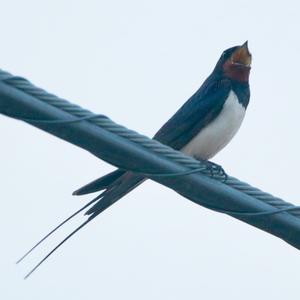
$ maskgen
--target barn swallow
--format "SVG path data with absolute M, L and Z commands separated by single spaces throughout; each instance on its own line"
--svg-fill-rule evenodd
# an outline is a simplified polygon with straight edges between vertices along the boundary
M 207 160 L 211 158 L 227 145 L 238 130 L 244 118 L 249 101 L 250 95 L 249 82 L 248 82 L 251 65 L 251 55 L 248 48 L 247 41 L 243 45 L 230 48 L 223 52 L 212 73 L 205 81 L 199 89 L 163 126 L 155 135 L 153 138 L 158 141 L 195 158 L 201 160 Z M 142 175 L 131 172 L 118 169 L 84 186 L 73 193 L 75 195 L 81 195 L 103 190 L 105 191 L 99 196 L 99 201 L 85 213 L 92 218 L 100 213 L 109 206 L 121 198 L 140 184 L 146 179 Z
M 211 74 L 197 91 L 187 101 L 160 129 L 153 138 L 158 141 L 197 159 L 202 160 L 207 160 L 211 158 L 227 145 L 239 129 L 244 118 L 250 97 L 249 78 L 252 57 L 249 51 L 247 41 L 242 45 L 233 47 L 228 49 L 223 52 Z M 94 204 L 85 214 L 89 216 L 85 222 L 69 235 L 40 262 L 32 271 L 33 271 L 50 255 L 69 238 L 107 208 L 120 199 L 147 179 L 143 175 L 118 169 L 84 186 L 73 193 L 75 195 L 81 195 L 99 191 L 104 191 L 80 210 L 62 223 L 45 237 L 47 237 L 59 227 L 76 214 L 86 208 L 93 203 Z M 24 257 L 40 243 L 32 248 Z

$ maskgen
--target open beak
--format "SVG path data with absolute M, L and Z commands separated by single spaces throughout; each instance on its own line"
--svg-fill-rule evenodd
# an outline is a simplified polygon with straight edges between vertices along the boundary
M 251 63 L 252 59 L 251 53 L 249 52 L 248 45 L 248 41 L 246 41 L 246 42 L 234 51 L 230 59 L 232 64 L 245 66 L 246 67 L 251 67 Z

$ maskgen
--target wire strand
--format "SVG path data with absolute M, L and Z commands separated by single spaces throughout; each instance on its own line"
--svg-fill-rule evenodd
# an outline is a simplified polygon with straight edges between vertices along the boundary
M 104 129 L 140 145 L 155 153 L 159 154 L 184 166 L 191 170 L 205 167 L 202 163 L 175 150 L 154 140 L 148 138 L 113 122 L 107 117 L 103 115 L 96 115 L 89 111 L 71 103 L 64 99 L 60 98 L 41 89 L 36 87 L 27 80 L 21 77 L 14 76 L 4 71 L 0 70 L 0 79 L 7 84 L 28 94 L 48 104 L 58 108 L 70 114 L 76 118 L 84 118 L 85 122 L 90 122 Z M 207 176 L 211 177 L 231 187 L 272 206 L 278 209 L 288 209 L 288 213 L 300 219 L 300 209 L 289 203 L 277 197 L 271 195 L 249 185 L 231 176 L 227 176 L 225 183 L 224 181 L 224 177 L 217 173 L 212 174 L 209 170 L 202 172 Z M 80 119 L 73 119 L 69 122 L 77 121 Z M 142 173 L 143 173 L 143 170 L 138 170 Z M 171 174 L 166 175 L 170 176 Z

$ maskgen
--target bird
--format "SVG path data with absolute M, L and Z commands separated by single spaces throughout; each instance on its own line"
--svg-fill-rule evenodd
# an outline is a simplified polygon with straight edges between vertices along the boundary
M 249 77 L 251 68 L 252 58 L 247 41 L 241 45 L 235 46 L 223 51 L 212 72 L 198 89 L 182 106 L 157 132 L 153 138 L 161 143 L 169 146 L 199 160 L 207 161 L 213 157 L 229 143 L 240 127 L 244 118 L 250 99 Z M 27 274 L 26 278 L 34 271 L 56 250 L 73 235 L 106 209 L 144 182 L 147 178 L 131 171 L 118 169 L 97 179 L 75 191 L 72 195 L 82 195 L 102 191 L 99 195 L 56 227 L 25 254 L 18 262 L 22 260 L 44 240 L 70 219 L 80 212 L 86 209 L 87 220 L 73 231 L 46 256 Z

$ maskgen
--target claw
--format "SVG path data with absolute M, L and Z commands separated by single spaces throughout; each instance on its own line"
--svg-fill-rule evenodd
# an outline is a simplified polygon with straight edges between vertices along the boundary
M 207 171 L 210 172 L 210 176 L 213 177 L 217 176 L 218 177 L 222 177 L 222 182 L 226 182 L 228 177 L 226 173 L 222 167 L 222 166 L 219 165 L 210 161 L 206 160 L 201 160 L 201 161 L 205 166 Z

